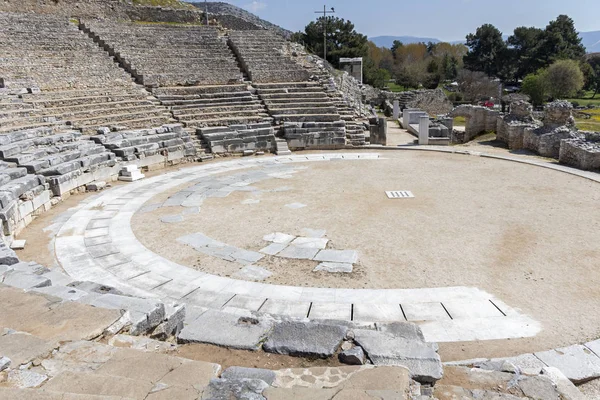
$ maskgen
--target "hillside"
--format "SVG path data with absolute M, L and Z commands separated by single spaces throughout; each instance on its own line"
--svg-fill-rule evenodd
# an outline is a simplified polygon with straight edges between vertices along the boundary
M 239 7 L 223 2 L 191 2 L 189 3 L 203 11 L 208 8 L 208 14 L 219 15 L 226 15 L 241 19 L 254 25 L 260 27 L 273 31 L 287 38 L 291 36 L 292 32 L 263 19 L 260 18 L 254 14 Z
M 390 48 L 395 40 L 398 40 L 406 44 L 423 42 L 424 44 L 429 42 L 436 43 L 441 42 L 441 40 L 436 38 L 430 38 L 407 36 L 379 36 L 368 38 L 378 46 Z M 590 32 L 579 32 L 582 42 L 588 53 L 599 52 L 600 50 L 600 31 L 594 31 Z M 451 44 L 460 43 L 464 43 L 464 41 L 452 41 Z M 504 36 L 505 40 L 509 36 Z

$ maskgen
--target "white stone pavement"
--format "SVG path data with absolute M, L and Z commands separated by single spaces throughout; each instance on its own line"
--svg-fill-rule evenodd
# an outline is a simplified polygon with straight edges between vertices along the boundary
M 136 238 L 131 227 L 131 219 L 136 211 L 155 195 L 194 180 L 216 174 L 272 164 L 341 160 L 354 161 L 379 159 L 379 153 L 344 153 L 299 155 L 245 159 L 208 164 L 169 173 L 111 189 L 81 204 L 59 230 L 55 243 L 55 251 L 57 259 L 66 272 L 75 279 L 92 281 L 112 286 L 141 297 L 155 297 L 196 306 L 228 310 L 247 310 L 298 318 L 351 320 L 360 322 L 413 321 L 420 323 L 427 341 L 448 342 L 518 338 L 535 336 L 541 329 L 539 323 L 486 292 L 474 287 L 458 287 L 411 289 L 339 289 L 280 286 L 232 279 L 204 273 L 165 259 L 143 246 Z

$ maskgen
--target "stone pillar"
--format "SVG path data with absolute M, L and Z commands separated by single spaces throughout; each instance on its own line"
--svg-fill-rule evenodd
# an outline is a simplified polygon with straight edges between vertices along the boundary
M 419 145 L 428 145 L 429 143 L 429 129 L 430 121 L 428 116 L 422 116 L 420 117 L 419 126 Z
M 409 120 L 409 111 L 410 111 L 414 110 L 410 108 L 405 108 L 403 111 L 403 117 L 402 122 L 403 122 L 402 126 L 405 130 L 406 129 L 408 128 Z
M 399 103 L 399 99 L 398 101 L 397 99 L 393 101 L 393 117 L 394 121 L 398 120 L 399 118 L 400 112 Z

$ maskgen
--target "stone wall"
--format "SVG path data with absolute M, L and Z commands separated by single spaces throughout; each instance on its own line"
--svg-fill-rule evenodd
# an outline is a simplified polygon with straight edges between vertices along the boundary
M 453 134 L 453 143 L 465 143 L 471 140 L 477 136 L 485 132 L 496 132 L 497 128 L 497 121 L 500 114 L 498 112 L 485 107 L 468 105 L 461 105 L 453 110 L 449 115 L 452 118 L 461 116 L 466 118 L 465 130 L 464 133 L 459 131 Z
M 564 164 L 574 166 L 581 169 L 588 170 L 600 170 L 600 132 L 584 132 L 582 135 L 576 138 L 564 140 L 561 142 L 559 154 L 559 161 Z
M 508 145 L 508 149 L 515 150 L 524 148 L 523 140 L 525 129 L 536 129 L 541 126 L 541 122 L 537 120 L 533 117 L 533 108 L 528 102 L 521 100 L 510 103 L 510 111 L 508 115 L 498 117 L 497 124 L 496 139 Z
M 546 105 L 544 111 L 543 126 L 535 128 L 525 128 L 523 135 L 523 148 L 528 149 L 546 157 L 559 158 L 560 153 L 561 141 L 565 139 L 576 139 L 578 136 L 575 130 L 573 117 L 571 116 L 572 106 L 570 102 L 557 100 Z

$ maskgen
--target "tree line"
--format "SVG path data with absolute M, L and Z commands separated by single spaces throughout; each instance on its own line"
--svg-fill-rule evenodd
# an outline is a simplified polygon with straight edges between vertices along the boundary
M 531 96 L 534 102 L 540 103 L 551 98 L 572 97 L 582 90 L 591 90 L 596 95 L 600 90 L 600 54 L 587 55 L 572 19 L 565 15 L 560 15 L 543 29 L 532 27 L 518 27 L 505 41 L 501 31 L 491 24 L 484 24 L 473 33 L 466 36 L 466 45 L 445 43 L 418 43 L 404 44 L 396 40 L 391 48 L 378 47 L 364 35 L 357 32 L 352 22 L 336 17 L 322 17 L 308 24 L 303 32 L 294 33 L 292 40 L 303 44 L 316 54 L 323 54 L 323 25 L 327 24 L 327 61 L 339 69 L 341 57 L 363 57 L 364 75 L 365 82 L 379 88 L 386 86 L 391 79 L 404 88 L 436 88 L 442 82 L 458 80 L 461 87 L 493 87 L 492 81 L 496 80 L 506 84 L 522 85 L 525 92 Z

